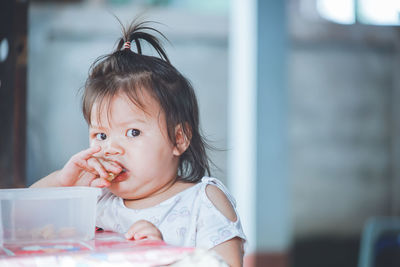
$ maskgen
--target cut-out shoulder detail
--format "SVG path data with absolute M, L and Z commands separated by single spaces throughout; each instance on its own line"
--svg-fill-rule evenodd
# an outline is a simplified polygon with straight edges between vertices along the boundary
M 234 222 L 237 220 L 236 213 L 230 202 L 224 192 L 217 187 L 213 185 L 207 185 L 206 188 L 206 194 L 209 199 L 216 208 L 227 218 L 231 221 Z

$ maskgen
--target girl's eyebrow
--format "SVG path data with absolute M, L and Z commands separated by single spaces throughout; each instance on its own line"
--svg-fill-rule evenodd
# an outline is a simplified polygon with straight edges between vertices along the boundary
M 95 130 L 93 129 L 98 130 L 104 130 L 107 128 L 100 126 L 91 124 L 89 127 L 90 130 Z
M 128 125 L 132 123 L 138 123 L 145 124 L 146 122 L 146 121 L 140 118 L 135 118 L 133 119 L 123 120 L 116 123 L 116 125 Z M 107 128 L 100 125 L 96 125 L 92 124 L 91 126 L 90 124 L 90 129 L 102 130 L 106 130 Z
M 140 118 L 134 118 L 132 119 L 122 120 L 117 123 L 117 124 L 121 125 L 125 125 L 133 123 L 140 123 L 145 124 L 146 122 L 146 121 Z

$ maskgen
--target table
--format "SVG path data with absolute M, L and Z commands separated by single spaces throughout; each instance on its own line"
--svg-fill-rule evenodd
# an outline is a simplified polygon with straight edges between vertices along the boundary
M 45 266 L 77 266 L 81 267 L 88 266 L 154 266 L 167 265 L 179 261 L 195 249 L 194 248 L 180 247 L 169 245 L 162 241 L 142 240 L 135 241 L 131 240 L 126 240 L 122 234 L 104 231 L 96 232 L 94 240 L 84 241 L 69 240 L 63 241 L 52 241 L 37 243 L 11 244 L 4 244 L 0 251 L 0 266 L 22 266 L 26 267 Z

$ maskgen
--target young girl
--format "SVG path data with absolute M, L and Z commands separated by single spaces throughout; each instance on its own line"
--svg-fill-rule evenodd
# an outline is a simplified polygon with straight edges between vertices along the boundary
M 73 155 L 63 168 L 36 182 L 32 187 L 66 186 L 85 185 L 105 188 L 98 202 L 96 225 L 106 230 L 124 233 L 127 239 L 158 239 L 174 245 L 200 247 L 214 250 L 231 266 L 242 266 L 244 235 L 236 209 L 234 200 L 225 187 L 217 179 L 205 176 L 210 174 L 208 159 L 205 149 L 205 143 L 199 131 L 199 119 L 197 102 L 194 91 L 187 79 L 180 74 L 171 64 L 158 39 L 148 32 L 153 31 L 162 34 L 145 23 L 139 23 L 128 28 L 120 40 L 116 50 L 111 54 L 103 56 L 94 62 L 85 85 L 83 100 L 83 114 L 89 126 L 90 148 Z M 141 43 L 144 39 L 158 52 L 159 58 L 142 54 Z M 137 53 L 131 50 L 131 44 L 135 45 Z

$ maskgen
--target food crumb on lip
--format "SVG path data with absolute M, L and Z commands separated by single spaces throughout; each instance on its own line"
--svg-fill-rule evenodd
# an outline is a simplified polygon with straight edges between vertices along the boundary
M 110 175 L 105 179 L 108 180 L 110 182 L 115 179 L 115 178 L 117 175 L 113 173 L 109 172 L 111 173 L 107 173 Z
M 105 179 L 108 180 L 110 182 L 114 180 L 118 175 L 127 171 L 124 167 L 121 172 L 117 174 L 110 172 L 108 174 L 109 176 Z

